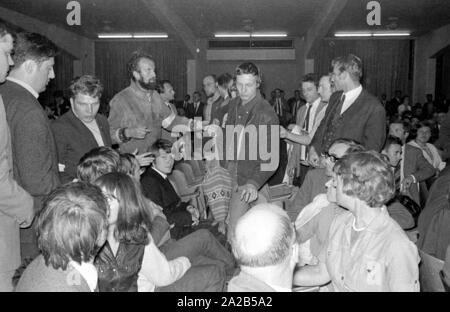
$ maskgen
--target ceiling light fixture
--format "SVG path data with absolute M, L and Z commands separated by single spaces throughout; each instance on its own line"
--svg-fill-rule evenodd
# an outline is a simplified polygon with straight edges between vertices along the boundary
M 250 37 L 250 34 L 248 33 L 219 33 L 214 35 L 215 38 L 237 38 Z
M 157 34 L 148 34 L 142 33 L 144 34 L 133 34 L 133 38 L 168 38 L 168 35 L 166 34 L 161 33 Z
M 98 34 L 98 38 L 101 39 L 130 39 L 134 38 L 134 39 L 155 38 L 168 38 L 168 34 L 158 33 L 138 33 L 134 34 L 128 33 L 107 33 L 103 34 Z
M 333 35 L 336 37 L 388 37 L 393 36 L 397 37 L 402 36 L 410 36 L 410 32 L 406 31 L 399 31 L 395 32 L 389 31 L 378 31 L 376 32 L 370 32 L 372 33 L 366 32 L 338 32 Z
M 335 37 L 371 37 L 372 35 L 371 33 L 367 33 L 357 32 L 353 33 L 347 32 L 345 33 L 335 33 Z
M 287 34 L 285 33 L 255 33 L 251 34 L 251 37 L 287 37 Z
M 374 37 L 385 36 L 410 36 L 410 33 L 408 32 L 374 32 L 373 35 Z
M 285 33 L 219 33 L 214 35 L 215 38 L 240 38 L 259 37 L 268 37 L 266 38 L 275 37 L 285 37 L 288 35 Z
M 128 38 L 132 38 L 132 34 L 116 34 L 110 33 L 112 34 L 98 34 L 98 38 L 103 39 L 119 39 Z

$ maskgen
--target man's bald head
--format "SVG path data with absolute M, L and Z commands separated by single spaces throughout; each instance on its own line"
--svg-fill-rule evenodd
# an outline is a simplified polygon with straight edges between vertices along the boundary
M 232 240 L 232 244 L 233 252 L 239 264 L 244 266 L 253 267 L 262 267 L 276 265 L 284 262 L 289 257 L 294 239 L 294 229 L 287 214 L 279 207 L 275 205 L 265 203 L 254 207 L 241 217 L 237 223 Z

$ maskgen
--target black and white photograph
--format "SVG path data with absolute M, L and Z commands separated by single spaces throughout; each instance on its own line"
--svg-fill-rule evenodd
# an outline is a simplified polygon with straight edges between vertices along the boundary
M 57 0 L 0 0 L 0 292 L 152 292 L 151 299 L 173 311 L 234 309 L 271 310 L 298 298 L 275 293 L 301 292 L 299 299 L 331 292 L 450 292 L 450 165 L 450 23 L 450 0 Z

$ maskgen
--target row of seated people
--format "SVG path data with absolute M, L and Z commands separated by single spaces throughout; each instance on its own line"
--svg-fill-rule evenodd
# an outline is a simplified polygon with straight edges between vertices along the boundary
M 419 257 L 417 248 L 400 227 L 389 215 L 392 210 L 385 206 L 396 194 L 395 179 L 387 157 L 372 151 L 365 151 L 357 144 L 340 140 L 330 148 L 329 153 L 336 156 L 330 179 L 326 184 L 327 190 L 319 195 L 301 211 L 293 224 L 286 212 L 278 206 L 265 203 L 253 207 L 238 220 L 231 241 L 232 249 L 240 268 L 237 275 L 233 256 L 206 230 L 198 230 L 175 242 L 162 233 L 169 227 L 160 208 L 142 195 L 138 179 L 141 173 L 140 167 L 132 156 L 120 155 L 111 149 L 101 148 L 92 151 L 83 158 L 78 168 L 79 182 L 72 182 L 57 189 L 48 197 L 37 221 L 39 244 L 42 254 L 27 267 L 16 287 L 16 291 L 95 291 L 225 291 L 225 281 L 229 281 L 228 291 L 291 291 L 293 286 L 321 286 L 320 290 L 345 291 L 419 291 Z M 343 155 L 335 155 L 336 150 L 344 150 Z M 357 254 L 362 257 L 349 256 Z
M 223 291 L 227 280 L 233 276 L 235 269 L 235 262 L 228 250 L 223 247 L 210 231 L 203 229 L 195 230 L 189 226 L 198 218 L 189 206 L 180 202 L 177 193 L 173 194 L 173 205 L 168 205 L 162 199 L 163 208 L 153 202 L 141 193 L 148 194 L 148 184 L 140 185 L 139 180 L 142 170 L 133 154 L 120 154 L 110 148 L 100 147 L 89 152 L 80 161 L 77 171 L 78 182 L 71 182 L 57 189 L 48 197 L 43 210 L 39 215 L 37 225 L 39 247 L 42 254 L 27 266 L 16 287 L 17 291 L 214 291 Z M 160 150 L 155 142 L 156 164 L 173 155 L 159 155 L 166 150 Z M 74 273 L 81 274 L 81 279 L 68 279 L 87 283 L 66 283 L 67 276 Z M 179 237 L 178 241 L 170 237 L 172 233 Z M 148 181 L 144 173 L 144 180 Z M 182 231 L 188 227 L 189 231 Z

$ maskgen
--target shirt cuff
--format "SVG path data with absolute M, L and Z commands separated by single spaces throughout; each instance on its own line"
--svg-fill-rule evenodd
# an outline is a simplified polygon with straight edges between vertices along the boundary
M 176 116 L 173 112 L 170 115 L 162 121 L 162 126 L 167 129 L 171 124 L 174 120 Z

